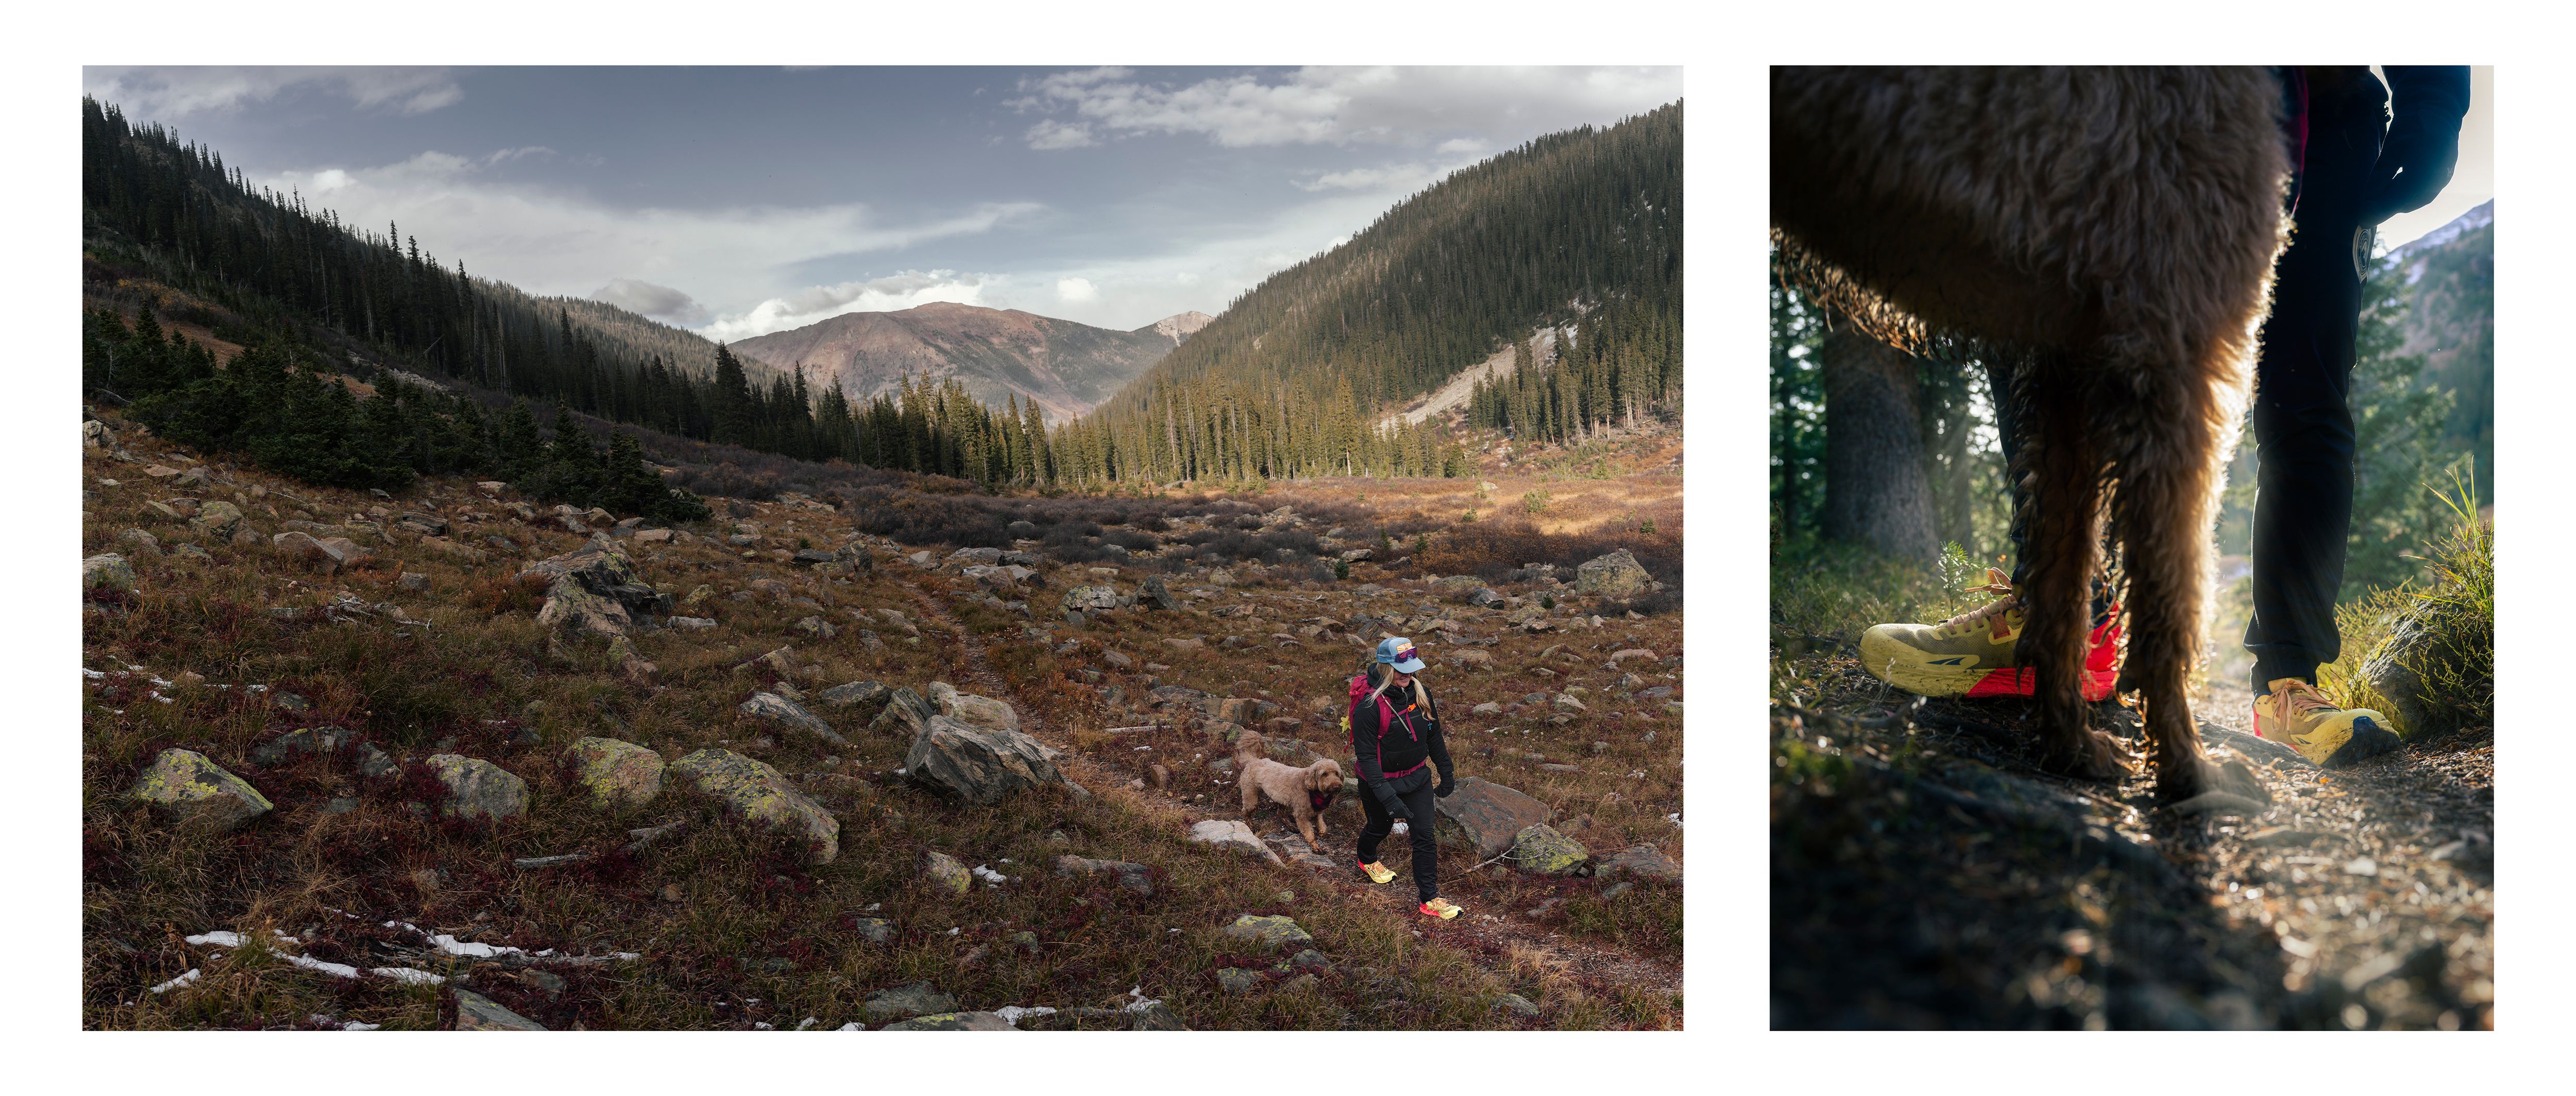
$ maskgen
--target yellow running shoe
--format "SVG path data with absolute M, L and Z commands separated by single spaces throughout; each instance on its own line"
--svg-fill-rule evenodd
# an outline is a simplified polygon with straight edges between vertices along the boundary
M 1383 866 L 1382 862 L 1375 863 L 1363 863 L 1359 865 L 1361 872 L 1374 884 L 1385 884 L 1396 878 L 1395 873 Z
M 2253 727 L 2258 737 L 2287 744 L 2311 762 L 2327 768 L 2339 767 L 2392 751 L 2400 744 L 2399 737 L 2386 728 L 2386 716 L 2371 709 L 2344 709 L 2331 704 L 2315 686 L 2296 677 L 2271 680 L 2268 691 L 2253 701 Z
M 1418 906 L 1418 911 L 1424 915 L 1442 920 L 1453 919 L 1464 911 L 1441 897 L 1436 897 Z
M 2015 653 L 2026 615 L 2008 575 L 1999 569 L 1987 568 L 1987 583 L 1965 592 L 2004 594 L 1999 600 L 1936 625 L 1880 624 L 1863 633 L 1859 646 L 1862 664 L 1870 674 L 1909 692 L 1936 697 L 1963 696 L 1970 698 L 2036 695 L 2036 671 L 2016 664 Z M 2117 605 L 2088 632 L 2086 661 L 2078 681 L 2083 698 L 2091 702 L 2109 697 L 2115 684 L 2120 630 Z

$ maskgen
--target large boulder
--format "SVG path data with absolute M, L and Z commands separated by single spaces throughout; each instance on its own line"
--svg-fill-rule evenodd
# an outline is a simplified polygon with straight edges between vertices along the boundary
M 960 548 L 946 557 L 946 562 L 964 565 L 992 565 L 1000 562 L 1001 549 L 988 547 Z
M 595 804 L 603 808 L 644 805 L 659 796 L 666 763 L 658 753 L 642 746 L 610 738 L 582 737 L 573 744 L 567 755 L 576 780 L 591 792 Z
M 1261 858 L 1274 865 L 1283 864 L 1278 855 L 1244 821 L 1211 819 L 1194 823 L 1189 834 L 1192 841 L 1247 855 Z
M 275 766 L 289 761 L 299 754 L 329 754 L 346 746 L 355 737 L 348 730 L 335 726 L 315 726 L 290 731 L 252 750 L 250 760 L 263 767 Z
M 930 718 L 940 713 L 910 688 L 898 687 L 889 694 L 885 707 L 871 722 L 869 729 L 872 733 L 920 735 L 927 728 Z
M 213 540 L 229 540 L 242 528 L 243 514 L 232 502 L 213 500 L 201 504 L 195 517 L 190 520 L 190 527 L 200 535 Z
M 1120 596 L 1113 587 L 1104 585 L 1080 585 L 1069 590 L 1062 599 L 1060 612 L 1073 612 L 1094 613 L 1119 608 Z
M 1542 875 L 1567 876 L 1587 874 L 1590 857 L 1588 849 L 1580 843 L 1543 824 L 1528 826 L 1516 835 L 1511 845 L 1513 863 L 1522 870 Z
M 760 692 L 740 705 L 738 710 L 765 723 L 810 734 L 836 746 L 850 747 L 850 742 L 832 729 L 830 725 L 794 701 L 772 692 Z
M 667 772 L 692 782 L 698 790 L 717 799 L 731 815 L 805 838 L 814 852 L 814 863 L 829 863 L 837 856 L 840 825 L 830 812 L 794 787 L 782 773 L 766 763 L 721 749 L 700 749 L 670 764 Z
M 628 632 L 637 617 L 647 614 L 670 615 L 672 599 L 641 579 L 632 560 L 614 540 L 596 535 L 582 548 L 533 563 L 514 576 L 515 582 L 546 587 L 548 601 L 538 620 L 565 632 L 608 638 Z
M 1433 801 L 1437 816 L 1436 833 L 1444 841 L 1471 849 L 1479 860 L 1490 859 L 1509 849 L 1522 830 L 1550 821 L 1555 811 L 1545 804 L 1514 789 L 1472 776 L 1459 778 L 1453 795 Z
M 990 805 L 1019 790 L 1065 781 L 1053 762 L 1058 752 L 1022 732 L 975 727 L 944 715 L 932 715 L 917 734 L 905 758 L 905 773 L 913 780 L 977 805 Z
M 131 794 L 160 806 L 194 824 L 205 826 L 218 832 L 229 831 L 272 809 L 274 805 L 252 786 L 199 753 L 176 748 L 163 750 L 152 765 L 143 771 Z
M 138 581 L 132 568 L 121 555 L 109 553 L 83 559 L 83 589 L 102 587 L 123 591 L 137 589 Z
M 1622 596 L 1645 592 L 1654 580 L 1628 550 L 1620 549 L 1581 564 L 1577 569 L 1576 591 L 1580 594 Z
M 870 681 L 848 683 L 822 690 L 817 698 L 832 708 L 847 708 L 886 701 L 890 694 L 890 690 L 878 682 Z
M 1181 608 L 1180 602 L 1170 591 L 1162 576 L 1155 575 L 1147 577 L 1140 586 L 1136 595 L 1138 603 L 1157 610 L 1176 611 Z
M 1643 879 L 1679 880 L 1682 875 L 1682 868 L 1649 843 L 1629 847 L 1602 859 L 1595 868 L 1596 876 L 1605 880 L 1625 875 Z
M 526 814 L 527 792 L 525 782 L 519 777 L 489 762 L 454 754 L 433 754 L 423 762 L 449 791 L 451 798 L 443 810 L 450 816 L 471 819 L 499 820 Z
M 1246 914 L 1222 930 L 1227 937 L 1252 943 L 1264 951 L 1277 951 L 1288 948 L 1303 948 L 1315 939 L 1291 918 L 1284 916 L 1257 916 Z
M 1009 704 L 989 697 L 962 693 L 946 682 L 933 682 L 930 686 L 931 700 L 940 714 L 978 728 L 1000 731 L 1018 731 L 1020 724 L 1016 712 Z

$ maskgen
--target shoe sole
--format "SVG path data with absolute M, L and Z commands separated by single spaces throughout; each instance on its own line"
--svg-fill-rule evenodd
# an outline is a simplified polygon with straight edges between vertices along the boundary
M 2354 720 L 2348 740 L 2321 764 L 2326 768 L 2339 768 L 2395 751 L 2403 742 L 2398 736 L 2380 726 L 2371 717 L 2363 716 Z
M 1973 699 L 1996 697 L 2034 697 L 2038 688 L 2034 668 L 1985 668 L 1932 665 L 1924 661 L 1925 653 L 1896 641 L 1865 632 L 1859 647 L 1864 668 L 1873 676 L 1909 692 L 1932 697 L 1962 696 Z M 2115 620 L 2096 629 L 2088 639 L 2087 664 L 2079 675 L 2079 690 L 2084 701 L 2100 701 L 2112 695 L 2116 681 L 2118 625 Z

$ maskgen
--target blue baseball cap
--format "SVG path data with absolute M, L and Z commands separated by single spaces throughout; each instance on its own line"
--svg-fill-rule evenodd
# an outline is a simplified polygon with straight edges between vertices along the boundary
M 1409 674 L 1419 672 L 1426 665 L 1419 659 L 1412 640 L 1402 637 L 1392 637 L 1382 641 L 1376 648 L 1375 655 L 1377 662 L 1390 665 L 1396 671 Z

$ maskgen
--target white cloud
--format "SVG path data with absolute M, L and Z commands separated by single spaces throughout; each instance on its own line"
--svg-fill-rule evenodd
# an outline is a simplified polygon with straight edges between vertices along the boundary
M 1443 142 L 1436 148 L 1437 152 L 1444 154 L 1479 154 L 1488 147 L 1484 140 L 1472 138 L 1457 138 Z
M 1059 299 L 1068 303 L 1082 303 L 1094 301 L 1098 298 L 1098 290 L 1092 282 L 1082 277 L 1067 277 L 1056 282 L 1056 291 Z
M 532 150 L 519 149 L 504 155 L 463 156 L 433 151 L 377 167 L 286 172 L 255 179 L 259 183 L 322 198 L 345 222 L 375 231 L 390 221 L 432 247 L 442 264 L 462 261 L 473 274 L 498 278 L 537 294 L 576 296 L 608 293 L 620 280 L 676 293 L 690 302 L 665 318 L 702 327 L 711 338 L 736 338 L 799 326 L 843 311 L 903 308 L 937 299 L 973 303 L 990 277 L 938 272 L 815 287 L 792 274 L 812 263 L 982 232 L 1037 211 L 1034 203 L 989 203 L 941 215 L 895 223 L 864 202 L 797 207 L 753 206 L 690 209 L 613 207 L 587 196 L 489 178 L 486 167 Z
M 361 109 L 388 108 L 402 114 L 424 114 L 462 101 L 463 91 L 444 68 L 395 67 L 201 66 L 155 67 L 91 66 L 83 68 L 83 91 L 103 101 L 117 104 L 135 119 L 168 121 L 194 113 L 226 110 L 267 100 L 300 85 L 320 85 L 345 97 Z
M 908 271 L 874 280 L 810 287 L 793 294 L 767 299 L 744 313 L 721 318 L 696 329 L 704 337 L 725 342 L 805 326 L 833 316 L 854 312 L 898 311 L 937 301 L 986 306 L 985 286 L 1002 280 L 992 275 L 960 275 L 953 270 Z
M 1422 163 L 1409 163 L 1370 168 L 1359 168 L 1324 174 L 1312 180 L 1294 183 L 1300 188 L 1311 192 L 1334 189 L 1363 190 L 1398 190 L 1409 193 L 1429 184 L 1447 173 L 1447 169 L 1436 169 Z
M 1029 129 L 1026 136 L 1030 149 L 1053 150 L 1086 147 L 1097 144 L 1088 125 L 1082 123 L 1066 124 L 1047 118 Z
M 614 305 L 642 315 L 684 326 L 693 326 L 709 322 L 713 318 L 706 309 L 686 293 L 674 288 L 628 278 L 617 278 L 590 294 L 591 299 Z
M 1441 68 L 1303 68 L 1272 84 L 1251 73 L 1178 85 L 1135 82 L 1128 70 L 1108 68 L 1059 73 L 1021 83 L 1022 98 L 1008 102 L 1021 110 L 1070 114 L 1114 133 L 1199 134 L 1227 147 L 1372 141 L 1419 145 L 1449 133 L 1493 131 L 1541 132 L 1648 110 L 1681 96 L 1681 71 L 1678 67 L 1607 68 L 1486 66 Z M 1451 136 L 1440 149 L 1451 154 L 1482 150 L 1480 138 Z M 1044 122 L 1028 131 L 1032 147 L 1071 147 L 1037 144 L 1061 133 Z

